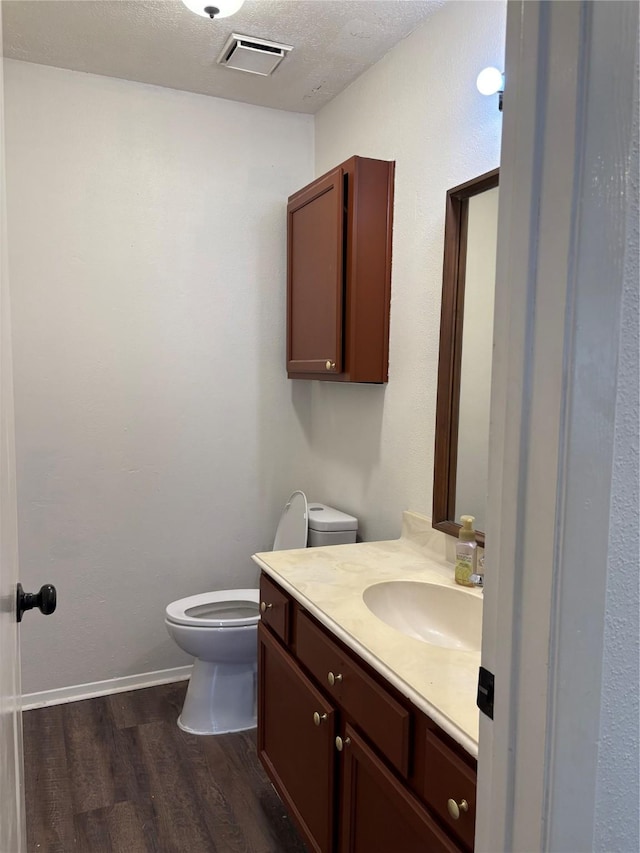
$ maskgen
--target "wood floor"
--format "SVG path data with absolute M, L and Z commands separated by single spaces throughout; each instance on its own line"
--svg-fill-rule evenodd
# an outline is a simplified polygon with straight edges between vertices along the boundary
M 255 755 L 255 732 L 209 737 L 191 736 L 178 729 L 176 722 L 187 686 L 184 682 L 24 712 L 25 783 L 26 787 L 28 850 L 46 853 L 143 853 L 150 850 L 165 853 L 302 853 L 306 851 Z

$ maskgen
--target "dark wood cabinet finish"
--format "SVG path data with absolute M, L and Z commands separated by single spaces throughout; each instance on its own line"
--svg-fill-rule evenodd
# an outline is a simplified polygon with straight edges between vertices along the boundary
M 290 640 L 291 613 L 292 607 L 289 597 L 263 574 L 260 580 L 260 608 L 262 622 L 266 625 L 286 644 Z
M 474 838 L 476 803 L 476 774 L 432 731 L 427 731 L 426 749 L 424 798 L 453 833 L 469 847 L 473 846 Z M 447 806 L 449 799 L 455 800 L 456 804 L 466 803 L 466 808 L 460 808 L 458 818 L 452 817 Z
M 455 853 L 459 849 L 440 829 L 424 808 L 403 786 L 350 726 L 346 726 L 340 759 L 342 763 L 340 816 L 341 821 L 339 853 L 389 853 L 396 850 L 405 853 Z
M 287 367 L 288 377 L 352 382 L 381 383 L 387 382 L 393 200 L 394 162 L 353 157 L 289 198 L 287 209 Z
M 344 218 L 343 201 L 344 178 L 342 169 L 338 168 L 290 198 L 288 207 L 288 371 L 297 374 L 333 372 L 339 374 L 342 370 L 343 281 L 344 277 L 343 253 L 344 235 Z
M 278 792 L 296 821 L 306 841 L 314 852 L 325 853 L 333 848 L 334 814 L 333 780 L 335 759 L 335 710 L 304 675 L 291 657 L 263 625 L 259 625 L 258 635 L 259 699 L 258 755 Z
M 308 845 L 319 853 L 440 853 L 445 850 L 466 853 L 473 849 L 475 814 L 475 761 L 458 744 L 324 627 L 272 580 L 262 576 L 261 589 L 275 601 L 278 593 L 288 604 L 286 638 L 267 610 L 259 627 L 258 692 L 258 755 Z M 456 822 L 449 814 L 447 800 L 468 804 Z
M 408 774 L 410 714 L 358 665 L 305 613 L 301 613 L 298 618 L 296 636 L 296 651 L 299 659 L 326 689 L 329 694 L 351 719 L 357 721 L 358 726 L 403 776 Z

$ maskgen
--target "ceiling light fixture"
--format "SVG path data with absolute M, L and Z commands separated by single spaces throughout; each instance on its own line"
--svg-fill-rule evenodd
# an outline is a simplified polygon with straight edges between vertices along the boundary
M 501 111 L 503 107 L 503 97 L 505 82 L 504 74 L 498 68 L 492 67 L 487 67 L 478 74 L 476 83 L 479 93 L 487 96 L 497 94 L 499 95 L 499 101 L 498 106 Z
M 239 11 L 245 0 L 211 0 L 211 3 L 206 0 L 182 0 L 183 4 L 191 11 L 203 17 L 208 17 L 212 19 L 223 18 L 233 15 Z

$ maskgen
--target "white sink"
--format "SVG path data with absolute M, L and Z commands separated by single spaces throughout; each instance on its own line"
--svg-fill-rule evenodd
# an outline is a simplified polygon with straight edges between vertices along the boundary
M 464 590 L 426 582 L 412 581 L 389 581 L 375 584 L 364 590 L 363 597 L 364 603 L 374 615 L 393 628 L 408 636 L 430 644 L 462 651 L 480 651 L 482 627 L 482 598 Z

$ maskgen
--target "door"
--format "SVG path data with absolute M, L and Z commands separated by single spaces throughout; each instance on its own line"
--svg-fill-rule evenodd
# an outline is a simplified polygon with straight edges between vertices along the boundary
M 343 308 L 344 270 L 343 266 L 344 216 L 344 180 L 342 168 L 338 168 L 295 195 L 288 205 L 288 269 L 287 368 L 289 373 L 320 373 L 339 374 L 342 369 Z
M 16 620 L 17 554 L 17 516 L 15 482 L 15 465 L 13 419 L 13 398 L 7 267 L 7 250 L 5 212 L 4 118 L 2 67 L 0 65 L 0 850 L 18 853 L 26 848 L 25 818 L 23 780 L 19 636 Z M 2 43 L 1 20 L 0 13 L 0 47 Z
M 507 18 L 507 44 L 492 383 L 487 564 L 483 614 L 482 664 L 495 674 L 495 719 L 480 715 L 476 851 L 639 850 L 638 719 L 631 710 L 638 697 L 638 432 L 638 148 L 638 3 L 552 3 L 509 0 Z

